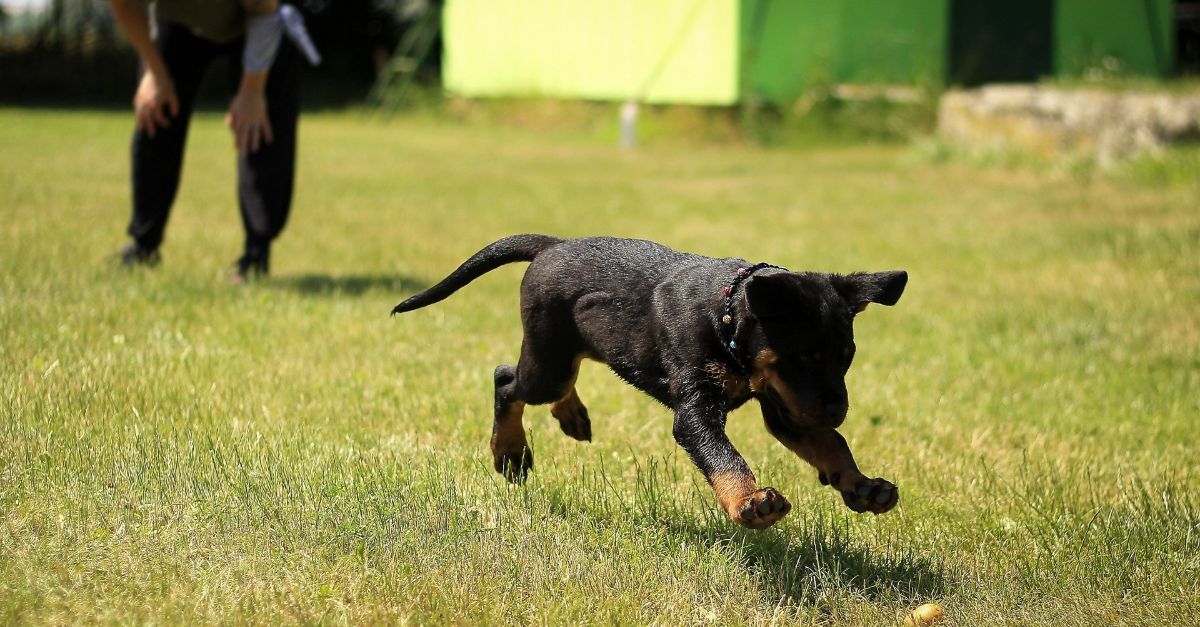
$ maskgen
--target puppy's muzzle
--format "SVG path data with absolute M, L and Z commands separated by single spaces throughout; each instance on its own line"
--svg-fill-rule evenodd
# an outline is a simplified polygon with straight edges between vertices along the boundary
M 768 391 L 768 397 L 777 405 L 782 407 L 793 423 L 810 428 L 838 428 L 844 421 L 848 411 L 848 403 L 844 401 L 835 401 L 822 403 L 818 401 L 798 403 L 779 394 L 773 389 Z

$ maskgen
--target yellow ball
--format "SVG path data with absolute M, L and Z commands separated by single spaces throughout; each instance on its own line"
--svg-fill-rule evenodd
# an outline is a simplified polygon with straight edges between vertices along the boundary
M 906 618 L 904 622 L 904 627 L 923 627 L 932 625 L 941 620 L 944 616 L 944 610 L 938 605 L 934 603 L 927 603 L 919 606 L 912 611 Z

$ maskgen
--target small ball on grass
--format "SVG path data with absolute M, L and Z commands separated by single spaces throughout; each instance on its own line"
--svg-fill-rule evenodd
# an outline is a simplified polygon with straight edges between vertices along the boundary
M 904 622 L 904 627 L 924 627 L 932 625 L 941 620 L 944 616 L 944 610 L 938 604 L 932 603 L 926 603 L 919 606 L 907 615 Z

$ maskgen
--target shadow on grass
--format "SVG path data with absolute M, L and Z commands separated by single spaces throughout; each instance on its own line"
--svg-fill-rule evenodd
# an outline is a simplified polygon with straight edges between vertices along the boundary
M 349 275 L 335 276 L 324 274 L 305 274 L 293 276 L 284 276 L 272 278 L 271 285 L 296 292 L 306 296 L 322 297 L 333 296 L 359 296 L 365 293 L 378 290 L 385 291 L 399 299 L 427 288 L 428 283 L 402 275 Z
M 831 591 L 847 592 L 873 602 L 914 603 L 945 597 L 947 592 L 946 567 L 941 563 L 889 542 L 884 547 L 871 542 L 851 530 L 845 519 L 834 513 L 814 512 L 810 517 L 774 531 L 762 532 L 732 529 L 727 521 L 711 518 L 692 524 L 671 524 L 672 531 L 721 548 L 737 558 L 759 580 L 762 594 L 773 603 L 785 606 L 800 604 L 820 606 Z
M 944 565 L 906 550 L 853 541 L 843 532 L 818 530 L 804 530 L 799 537 L 784 535 L 759 536 L 739 547 L 747 565 L 761 573 L 764 581 L 764 593 L 778 601 L 799 600 L 815 602 L 821 598 L 825 589 L 832 587 L 846 588 L 872 601 L 903 601 L 915 603 L 946 596 L 946 578 Z
M 709 501 L 711 492 L 697 481 L 694 490 L 671 489 L 681 482 L 676 465 L 652 459 L 639 464 L 633 500 L 627 502 L 610 483 L 605 470 L 577 477 L 575 484 L 601 491 L 598 502 L 618 502 L 633 510 L 626 512 L 629 521 L 648 521 L 651 528 L 666 531 L 678 541 L 710 547 L 737 560 L 758 584 L 761 594 L 773 605 L 823 607 L 832 594 L 857 596 L 874 602 L 908 605 L 946 597 L 951 584 L 947 565 L 919 548 L 909 547 L 900 531 L 879 536 L 851 521 L 854 516 L 834 507 L 792 511 L 782 524 L 768 531 L 746 530 L 732 523 Z M 558 493 L 549 490 L 550 510 L 565 516 L 582 514 L 596 519 L 610 515 L 578 507 L 578 488 Z

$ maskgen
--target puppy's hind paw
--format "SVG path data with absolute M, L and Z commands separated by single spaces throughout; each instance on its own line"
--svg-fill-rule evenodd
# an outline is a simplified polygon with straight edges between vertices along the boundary
M 558 421 L 562 432 L 575 440 L 584 441 L 592 441 L 592 428 L 587 408 L 583 404 L 573 389 L 570 394 L 562 400 L 551 404 L 551 413 Z
M 890 482 L 881 478 L 870 479 L 865 477 L 857 483 L 853 489 L 841 492 L 845 504 L 852 510 L 859 513 L 868 512 L 879 514 L 891 510 L 898 502 L 898 488 Z
M 527 448 L 523 448 L 517 452 L 494 454 L 494 469 L 512 483 L 517 484 L 523 483 L 533 466 L 533 452 Z
M 590 422 L 585 409 L 581 414 L 572 419 L 564 419 L 559 421 L 560 427 L 564 434 L 578 441 L 590 442 L 592 439 L 592 431 Z

